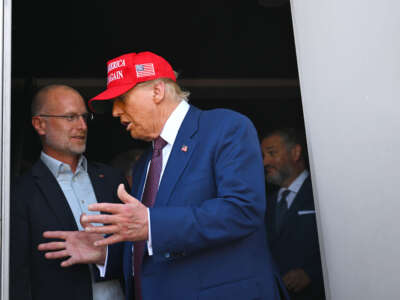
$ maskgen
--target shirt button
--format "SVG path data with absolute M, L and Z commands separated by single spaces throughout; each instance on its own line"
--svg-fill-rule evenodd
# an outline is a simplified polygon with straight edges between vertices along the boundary
M 84 204 L 86 202 L 83 200 L 81 200 L 81 203 Z

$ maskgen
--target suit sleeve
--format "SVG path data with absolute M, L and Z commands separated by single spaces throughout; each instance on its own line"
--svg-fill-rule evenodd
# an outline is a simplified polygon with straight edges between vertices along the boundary
M 245 117 L 241 115 L 235 115 L 235 117 L 224 122 L 220 127 L 212 130 L 218 130 L 218 141 L 213 148 L 212 165 L 215 180 L 213 188 L 217 193 L 212 197 L 204 200 L 200 206 L 169 207 L 157 207 L 150 209 L 153 249 L 155 254 L 169 252 L 182 252 L 187 253 L 228 243 L 251 234 L 262 226 L 265 212 L 265 191 L 262 158 L 256 131 L 252 123 Z
M 318 237 L 316 225 L 315 224 L 314 231 L 310 234 L 312 234 L 312 239 L 313 243 L 311 244 L 314 246 L 307 256 L 305 260 L 304 270 L 309 276 L 312 282 L 312 289 L 313 295 L 322 295 L 324 287 L 323 286 L 323 278 L 321 261 L 320 252 L 318 241 Z
M 31 237 L 27 210 L 24 204 L 25 200 L 23 190 L 21 187 L 17 189 L 14 185 L 11 190 L 11 228 L 10 237 L 11 235 L 10 246 L 10 299 L 17 300 L 27 300 L 32 299 L 31 290 L 31 271 L 30 267 Z
M 99 270 L 95 264 L 93 267 L 95 277 L 95 281 L 102 281 L 116 279 L 123 279 L 123 274 L 122 270 L 123 266 L 122 263 L 122 259 L 124 247 L 124 243 L 122 242 L 107 246 L 108 247 L 106 271 L 104 277 L 101 277 Z M 117 195 L 117 190 L 120 183 L 124 184 L 126 190 L 129 190 L 129 185 L 126 179 L 121 172 L 111 168 L 100 165 L 102 169 L 107 175 L 108 180 L 106 185 L 113 190 L 112 191 L 110 198 L 106 199 L 105 202 L 116 203 L 121 203 L 121 202 Z
M 121 279 L 123 275 L 122 271 L 123 269 L 122 259 L 123 255 L 124 243 L 115 243 L 117 244 L 109 245 L 108 248 L 108 256 L 106 268 L 106 272 L 104 278 L 101 279 L 105 280 L 116 279 Z M 98 273 L 98 269 L 96 268 L 96 269 Z

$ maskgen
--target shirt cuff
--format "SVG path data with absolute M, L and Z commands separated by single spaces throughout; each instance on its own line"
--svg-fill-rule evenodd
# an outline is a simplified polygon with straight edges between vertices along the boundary
M 96 264 L 97 267 L 99 271 L 101 279 L 102 278 L 104 278 L 106 273 L 106 269 L 108 258 L 108 246 L 106 249 L 106 256 L 104 265 L 100 265 Z
M 148 216 L 148 239 L 147 243 L 148 255 L 151 256 L 153 255 L 152 243 L 151 232 L 151 227 L 150 216 L 150 212 L 149 208 L 147 208 Z

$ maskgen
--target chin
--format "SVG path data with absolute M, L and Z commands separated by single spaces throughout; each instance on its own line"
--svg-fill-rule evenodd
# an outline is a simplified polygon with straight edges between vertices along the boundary
M 130 132 L 131 137 L 134 139 L 136 139 L 148 142 L 153 140 L 153 138 L 151 137 L 140 135 L 136 134 L 132 132 Z
M 267 182 L 271 184 L 280 185 L 282 182 L 281 178 L 277 177 L 279 176 L 268 175 L 267 173 L 266 180 Z
M 80 155 L 84 153 L 86 149 L 86 146 L 82 146 L 84 147 L 77 147 L 73 149 L 71 149 L 71 152 L 75 154 L 76 155 Z
M 140 136 L 139 136 L 133 132 L 130 132 L 130 136 L 134 139 L 141 139 Z

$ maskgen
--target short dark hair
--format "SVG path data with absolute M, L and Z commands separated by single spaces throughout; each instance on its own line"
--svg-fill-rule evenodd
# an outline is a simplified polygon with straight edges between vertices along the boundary
M 296 145 L 300 145 L 302 150 L 301 153 L 302 158 L 304 159 L 307 165 L 308 165 L 308 153 L 307 149 L 306 138 L 304 132 L 299 130 L 299 129 L 292 127 L 288 127 L 286 128 L 279 128 L 268 131 L 264 131 L 261 135 L 261 142 L 263 141 L 262 140 L 271 136 L 277 135 L 281 137 L 287 149 L 291 149 L 292 147 Z

